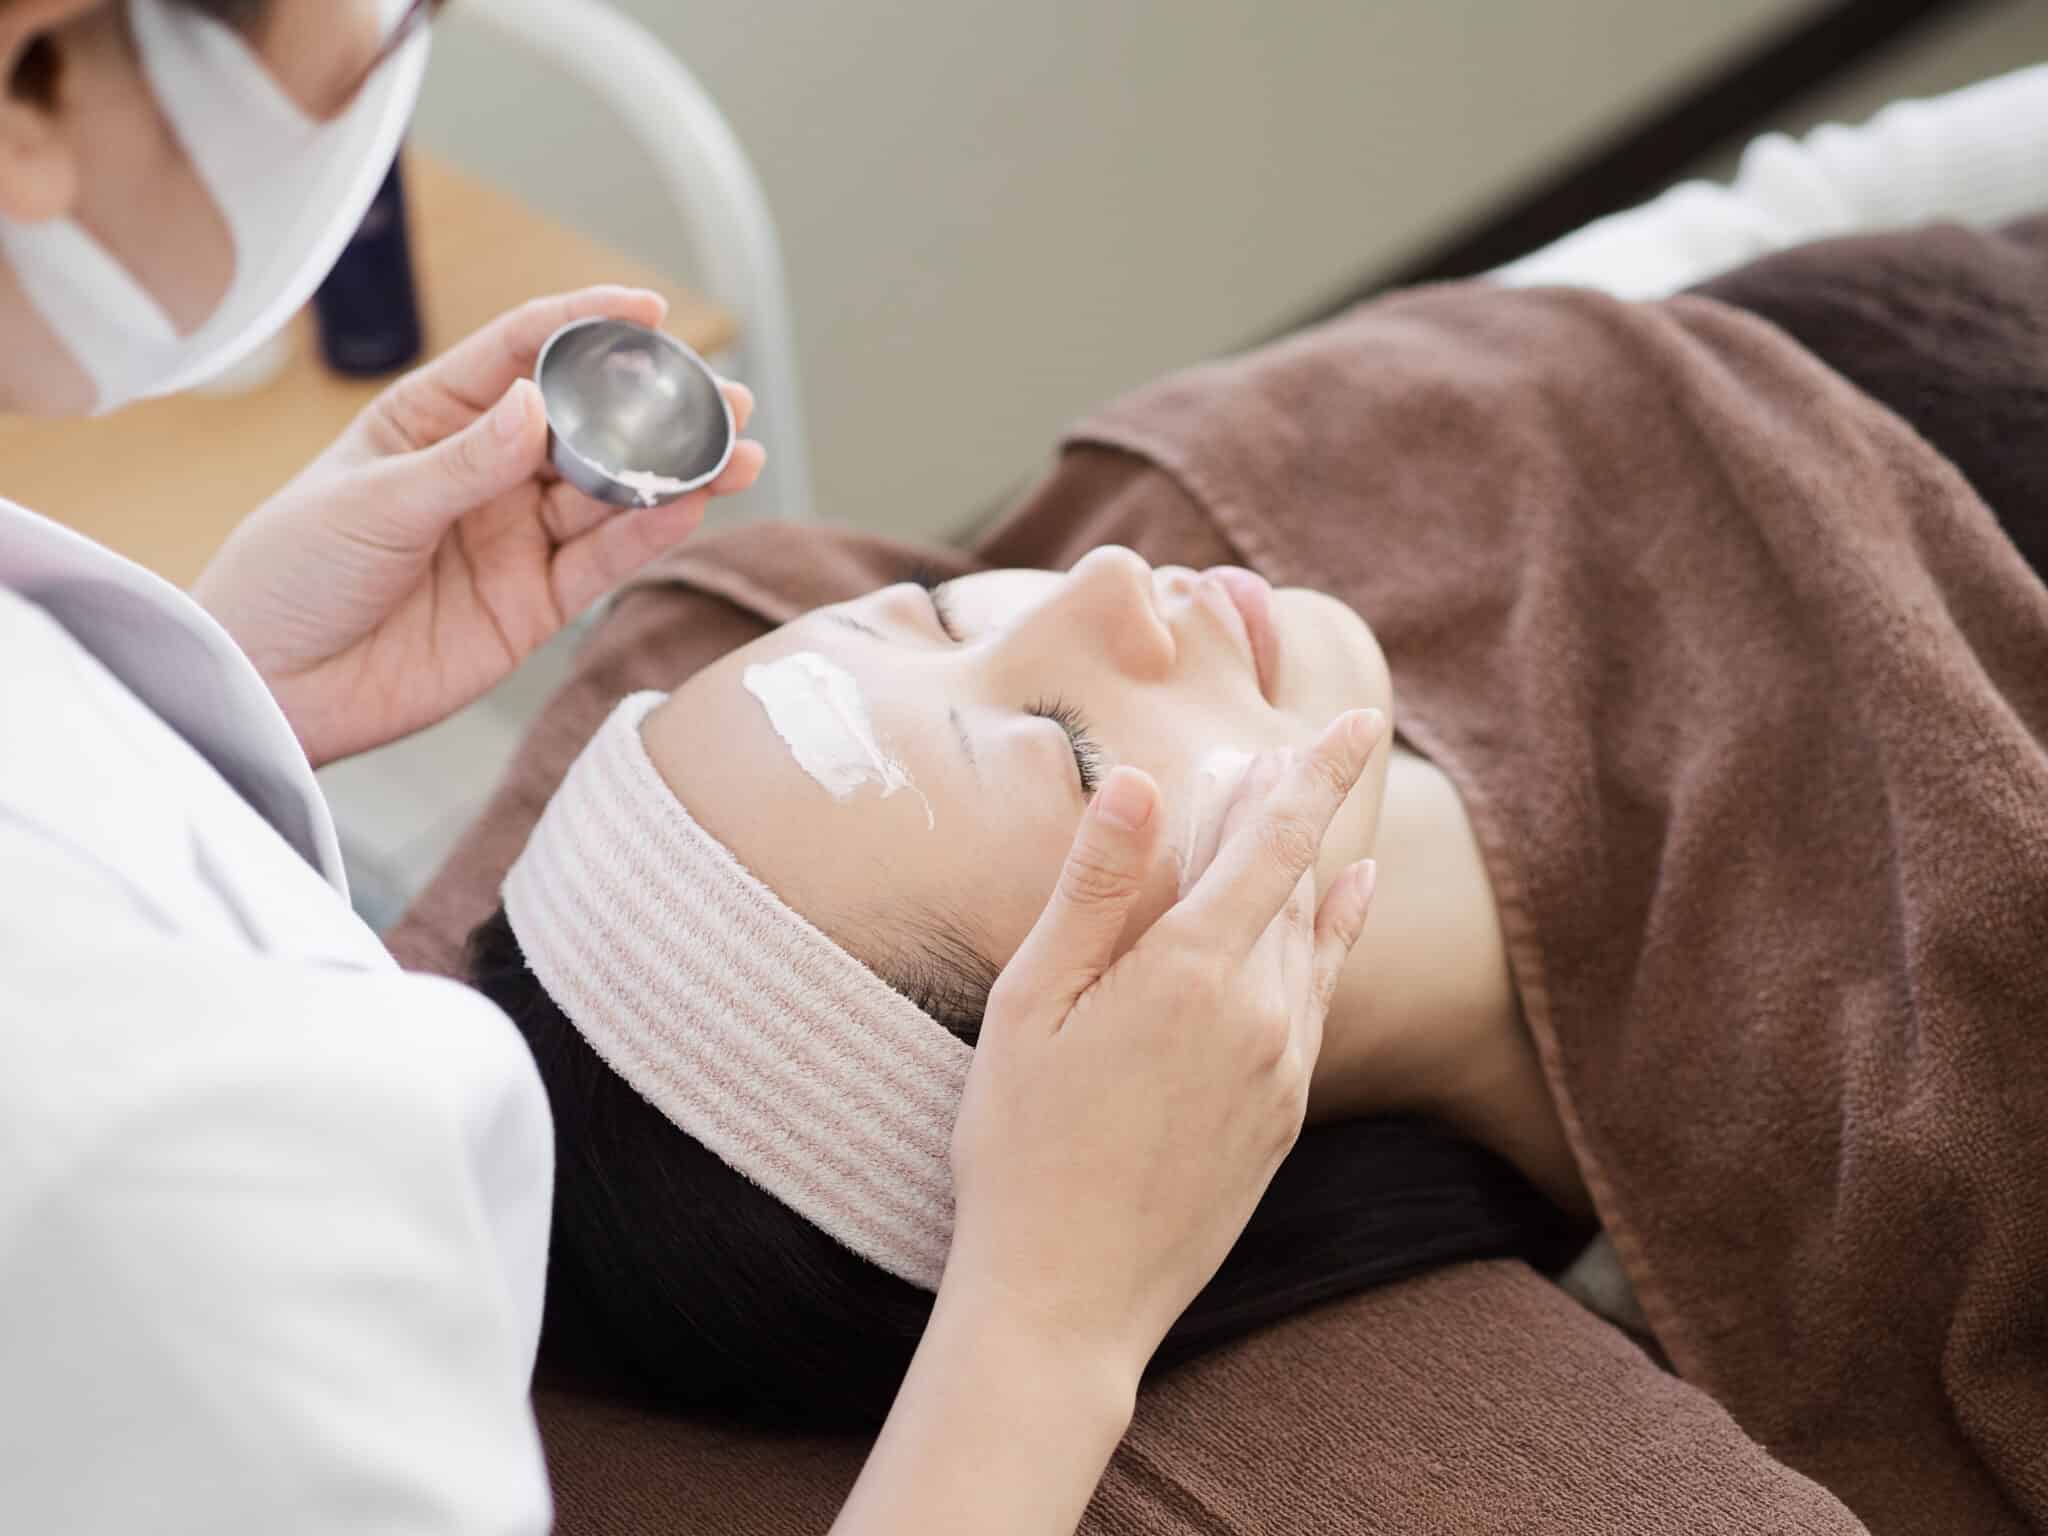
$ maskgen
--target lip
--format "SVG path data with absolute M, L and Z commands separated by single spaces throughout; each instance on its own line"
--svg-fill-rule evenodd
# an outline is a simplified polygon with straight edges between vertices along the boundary
M 1218 566 L 1201 573 L 1221 588 L 1242 623 L 1261 693 L 1272 703 L 1281 660 L 1280 640 L 1272 615 L 1273 588 L 1264 577 L 1241 567 Z

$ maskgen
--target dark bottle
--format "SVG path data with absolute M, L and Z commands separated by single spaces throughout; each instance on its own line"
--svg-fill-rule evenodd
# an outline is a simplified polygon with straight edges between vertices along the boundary
M 395 373 L 418 361 L 424 348 L 400 162 L 395 162 L 357 232 L 314 298 L 321 343 L 328 365 L 340 374 L 362 377 Z

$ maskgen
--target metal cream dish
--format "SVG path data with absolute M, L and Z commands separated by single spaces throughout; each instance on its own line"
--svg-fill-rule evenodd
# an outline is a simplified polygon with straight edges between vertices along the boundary
M 535 376 L 547 410 L 551 461 L 566 480 L 591 497 L 624 508 L 662 505 L 712 483 L 728 465 L 738 440 L 737 426 L 713 371 L 694 350 L 662 332 L 618 320 L 590 319 L 572 323 L 556 333 L 541 350 Z

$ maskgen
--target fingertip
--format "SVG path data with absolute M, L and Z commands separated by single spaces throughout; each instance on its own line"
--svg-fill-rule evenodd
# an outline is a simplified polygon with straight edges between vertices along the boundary
M 763 445 L 753 440 L 743 440 L 736 446 L 726 469 L 719 477 L 712 488 L 715 495 L 723 496 L 735 494 L 748 490 L 758 481 L 765 468 L 767 455 Z
M 538 386 L 531 378 L 520 377 L 512 383 L 500 405 L 496 424 L 501 435 L 508 443 L 521 442 L 534 435 L 536 429 L 545 432 L 545 408 Z
M 1361 937 L 1369 916 L 1377 884 L 1377 864 L 1375 859 L 1365 859 L 1353 864 L 1346 873 L 1350 886 L 1350 904 L 1352 909 L 1347 937 L 1347 948 L 1355 945 Z
M 1315 925 L 1319 973 L 1323 995 L 1326 1001 L 1346 958 L 1355 950 L 1365 932 L 1376 882 L 1376 862 L 1368 858 L 1346 867 L 1333 884 L 1317 914 Z
M 668 299 L 657 291 L 635 285 L 604 283 L 591 286 L 566 296 L 566 305 L 572 315 L 583 318 L 609 318 L 660 328 L 671 309 Z
M 1155 781 L 1141 770 L 1125 765 L 1115 768 L 1099 789 L 1094 799 L 1094 811 L 1101 821 L 1123 833 L 1141 832 L 1151 822 L 1157 807 L 1159 792 Z
M 1368 756 L 1379 744 L 1385 732 L 1386 716 L 1379 708 L 1367 707 L 1346 712 L 1337 723 L 1343 742 L 1353 755 L 1360 758 Z
M 735 380 L 720 378 L 720 388 L 734 417 L 736 429 L 742 432 L 746 430 L 756 406 L 756 397 L 748 386 Z
M 510 383 L 495 405 L 473 422 L 469 428 L 445 440 L 443 452 L 460 477 L 472 484 L 491 484 L 533 476 L 547 458 L 545 414 L 536 385 L 523 377 Z
M 600 300 L 613 310 L 617 318 L 627 318 L 655 325 L 665 320 L 670 308 L 669 300 L 660 292 L 637 285 L 612 285 L 596 290 Z

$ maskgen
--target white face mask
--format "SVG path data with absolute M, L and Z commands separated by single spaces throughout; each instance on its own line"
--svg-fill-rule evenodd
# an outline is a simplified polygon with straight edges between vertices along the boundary
M 69 218 L 24 225 L 0 217 L 0 255 L 10 263 L 27 296 L 97 385 L 97 411 L 191 387 L 235 365 L 287 323 L 323 280 L 363 218 L 395 154 L 417 97 L 426 61 L 424 30 L 383 65 L 344 114 L 325 124 L 303 114 L 236 32 L 208 18 L 159 0 L 128 0 L 144 76 L 232 235 L 236 272 L 211 318 L 182 337 L 156 299 L 84 228 Z M 382 22 L 395 27 L 407 0 L 378 0 Z

